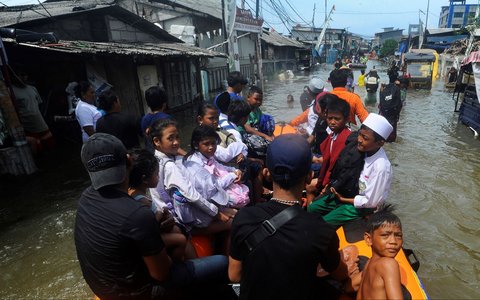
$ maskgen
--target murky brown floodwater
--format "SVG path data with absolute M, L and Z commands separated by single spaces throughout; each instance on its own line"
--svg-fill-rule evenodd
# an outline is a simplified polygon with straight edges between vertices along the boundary
M 399 125 L 397 143 L 387 145 L 386 149 L 394 168 L 394 179 L 389 201 L 397 204 L 397 211 L 403 222 L 406 247 L 414 249 L 421 263 L 419 274 L 431 298 L 466 299 L 480 298 L 480 174 L 480 143 L 465 126 L 457 123 L 458 113 L 453 112 L 454 105 L 450 94 L 444 93 L 442 82 L 437 82 L 431 91 L 409 91 Z M 92 294 L 82 277 L 76 257 L 73 239 L 73 228 L 76 205 L 79 194 L 89 184 L 88 177 L 81 166 L 77 154 L 56 155 L 55 163 L 47 166 L 45 162 L 38 164 L 46 171 L 40 172 L 30 179 L 17 182 L 3 181 L 0 185 L 2 199 L 0 206 L 0 299 L 31 298 L 91 298 Z M 275 116 L 277 121 L 288 121 L 300 112 L 299 95 L 312 74 L 297 74 L 296 78 L 285 82 L 271 81 L 265 85 L 264 111 Z M 187 135 L 192 127 L 192 112 L 186 112 L 176 116 L 186 126 L 184 131 Z M 288 108 L 286 101 L 287 94 L 292 94 L 296 101 L 293 108 Z M 330 69 L 320 69 L 315 73 L 326 80 Z M 364 98 L 366 93 L 357 87 L 357 92 Z M 376 107 L 368 106 L 368 111 L 377 112 Z M 383 81 L 387 81 L 385 72 L 380 72 Z M 70 153 L 79 153 L 78 147 L 74 147 Z M 186 137 L 183 144 L 189 144 Z

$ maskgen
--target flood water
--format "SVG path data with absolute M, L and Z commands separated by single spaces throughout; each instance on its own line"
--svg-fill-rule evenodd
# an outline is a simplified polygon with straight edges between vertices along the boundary
M 405 246 L 413 249 L 421 263 L 419 274 L 431 299 L 480 299 L 480 160 L 480 140 L 475 140 L 469 128 L 457 123 L 458 114 L 453 111 L 454 105 L 450 94 L 443 91 L 443 84 L 441 80 L 435 83 L 431 91 L 408 90 L 407 103 L 402 112 L 398 128 L 398 142 L 384 146 L 393 165 L 394 175 L 389 201 L 397 205 L 397 212 L 403 223 Z M 73 230 L 77 200 L 81 192 L 89 183 L 88 176 L 79 162 L 79 146 L 72 146 L 66 151 L 39 162 L 40 172 L 31 178 L 16 180 L 2 180 L 0 187 L 1 194 L 0 213 L 0 299 L 34 298 L 81 298 L 90 299 L 93 295 L 83 279 L 76 256 L 73 238 Z M 271 79 L 264 87 L 264 112 L 272 114 L 277 121 L 288 121 L 300 113 L 299 95 L 313 73 L 327 80 L 330 69 L 324 68 L 310 74 L 297 73 L 294 79 L 281 82 Z M 184 133 L 188 134 L 192 127 L 192 112 L 188 111 L 177 115 L 180 122 L 185 125 Z M 286 100 L 288 93 L 295 97 L 294 107 L 289 109 Z M 383 83 L 387 80 L 386 74 L 378 64 Z M 356 92 L 365 99 L 365 91 L 357 87 Z M 375 106 L 366 106 L 370 112 L 378 112 Z M 183 144 L 189 144 L 186 137 Z M 360 72 L 355 71 L 355 79 Z

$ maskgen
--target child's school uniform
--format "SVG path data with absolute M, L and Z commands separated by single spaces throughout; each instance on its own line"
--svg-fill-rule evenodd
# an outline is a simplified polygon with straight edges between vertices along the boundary
M 198 151 L 188 157 L 188 160 L 195 162 L 201 165 L 211 174 L 215 177 L 217 181 L 219 186 L 226 191 L 229 197 L 228 202 L 228 207 L 239 208 L 243 207 L 250 202 L 249 195 L 249 190 L 247 186 L 243 184 L 233 183 L 238 176 L 233 172 L 236 170 L 235 168 L 226 166 L 221 164 L 214 158 L 207 158 Z
M 239 142 L 243 142 L 242 136 L 240 131 L 241 131 L 244 129 L 231 122 L 226 119 L 219 119 L 219 126 L 224 130 L 233 135 L 236 141 Z
M 330 175 L 332 171 L 336 161 L 341 152 L 345 146 L 345 143 L 348 137 L 351 133 L 351 130 L 349 128 L 345 127 L 340 133 L 336 134 L 332 132 L 328 135 L 326 139 L 321 143 L 320 148 L 320 153 L 322 153 L 323 158 L 323 162 L 321 168 L 319 172 L 319 178 L 318 183 L 319 187 L 326 186 L 330 181 Z
M 169 156 L 155 149 L 155 155 L 159 161 L 159 182 L 156 188 L 150 189 L 153 203 L 159 208 L 167 206 L 175 217 L 177 221 L 183 224 L 187 227 L 204 227 L 208 226 L 210 222 L 218 213 L 218 207 L 202 196 L 194 187 L 189 180 L 189 175 L 183 164 L 183 157 L 179 156 Z
M 336 199 L 331 199 L 329 195 L 323 197 L 315 201 L 308 207 L 308 211 L 322 214 L 325 221 L 334 225 L 342 225 L 351 220 L 357 219 L 367 214 L 373 213 L 378 206 L 384 203 L 388 196 L 393 175 L 391 164 L 383 148 L 380 148 L 374 155 L 364 158 L 364 165 L 359 178 L 359 193 L 354 198 L 354 204 L 343 203 Z
M 223 147 L 220 145 L 218 145 L 215 153 L 215 157 L 218 161 L 227 163 L 240 154 L 243 154 L 246 158 L 248 154 L 248 150 L 247 147 L 244 143 L 240 142 L 233 142 L 228 145 L 229 146 Z

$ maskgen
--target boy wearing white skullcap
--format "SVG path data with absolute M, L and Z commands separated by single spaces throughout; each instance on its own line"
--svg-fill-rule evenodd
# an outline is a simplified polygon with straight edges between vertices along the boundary
M 374 211 L 381 204 L 385 202 L 389 192 L 392 179 L 392 169 L 391 164 L 383 148 L 384 143 L 394 128 L 390 124 L 384 117 L 374 113 L 370 113 L 363 123 L 358 133 L 357 146 L 357 150 L 364 155 L 364 165 L 359 177 L 358 186 L 358 194 L 352 198 L 345 197 L 337 192 L 333 186 L 329 189 L 335 196 L 334 200 L 313 202 L 311 206 L 307 210 L 322 214 L 325 221 L 332 224 L 340 226 L 351 220 L 359 218 Z

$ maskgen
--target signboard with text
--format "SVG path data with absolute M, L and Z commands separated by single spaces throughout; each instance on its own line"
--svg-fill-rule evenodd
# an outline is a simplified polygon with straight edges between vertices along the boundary
M 236 11 L 236 15 L 235 19 L 234 28 L 236 30 L 248 32 L 253 32 L 260 33 L 262 29 L 263 21 L 262 19 L 255 19 L 252 14 L 250 10 L 242 9 L 241 9 L 237 7 Z

